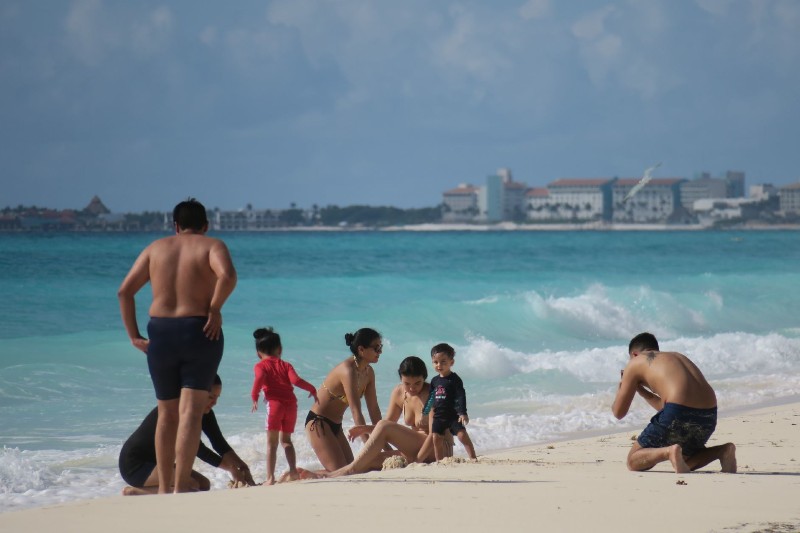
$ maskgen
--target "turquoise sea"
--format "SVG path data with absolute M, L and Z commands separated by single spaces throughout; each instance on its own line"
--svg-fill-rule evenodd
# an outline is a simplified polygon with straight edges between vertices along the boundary
M 385 353 L 375 368 L 382 409 L 397 378 L 397 363 L 414 353 L 427 361 L 433 344 L 446 341 L 457 347 L 456 367 L 466 385 L 471 423 L 468 428 L 479 455 L 495 449 L 539 442 L 574 432 L 639 428 L 653 413 L 639 398 L 624 421 L 615 421 L 609 410 L 632 335 L 647 330 L 657 334 L 663 349 L 681 351 L 693 358 L 716 388 L 722 413 L 766 402 L 784 401 L 800 393 L 800 326 L 796 291 L 800 284 L 800 232 L 512 232 L 288 232 L 219 234 L 228 244 L 239 273 L 239 285 L 223 310 L 226 348 L 220 370 L 225 389 L 216 411 L 226 437 L 262 481 L 265 477 L 263 413 L 250 414 L 249 394 L 255 357 L 251 333 L 257 326 L 272 325 L 283 337 L 284 355 L 304 378 L 318 385 L 331 367 L 348 355 L 343 334 L 368 325 L 384 334 Z M 124 487 L 115 465 L 121 444 L 156 402 L 143 355 L 130 346 L 119 317 L 116 289 L 140 250 L 160 234 L 0 234 L 0 511 L 116 494 Z M 301 430 L 294 437 L 300 466 L 318 466 Z M 211 478 L 215 488 L 225 487 L 225 474 L 197 461 L 196 467 Z M 150 296 L 147 286 L 137 300 L 140 325 L 144 332 Z M 301 415 L 311 404 L 299 390 Z

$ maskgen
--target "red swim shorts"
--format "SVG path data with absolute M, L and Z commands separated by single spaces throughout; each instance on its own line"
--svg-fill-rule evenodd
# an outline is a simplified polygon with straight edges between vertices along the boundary
M 285 402 L 274 399 L 266 400 L 266 418 L 265 423 L 267 431 L 278 431 L 289 434 L 293 433 L 296 425 L 298 407 L 296 402 Z

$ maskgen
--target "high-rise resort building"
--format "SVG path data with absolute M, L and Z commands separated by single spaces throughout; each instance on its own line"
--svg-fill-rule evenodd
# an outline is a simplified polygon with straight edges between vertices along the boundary
M 726 171 L 725 175 L 723 178 L 726 184 L 726 198 L 741 198 L 745 197 L 745 173 L 740 171 Z
M 701 176 L 689 181 L 684 182 L 681 186 L 681 205 L 685 206 L 689 211 L 693 211 L 694 202 L 701 199 L 718 198 L 725 198 L 727 193 L 727 185 L 723 180 L 719 179 L 711 178 L 707 173 L 703 173 Z
M 526 192 L 528 188 L 525 183 L 514 182 L 510 168 L 500 168 L 496 173 L 487 177 L 485 186 L 475 186 L 463 183 L 456 188 L 443 192 L 443 222 L 498 222 L 506 220 L 512 220 L 523 221 L 526 216 Z
M 778 190 L 773 184 L 767 183 L 761 184 L 751 185 L 749 189 L 749 197 L 755 199 L 766 200 L 778 196 Z
M 479 219 L 486 222 L 498 222 L 503 220 L 503 215 L 504 211 L 503 206 L 504 202 L 503 193 L 503 177 L 497 175 L 491 175 L 486 178 L 486 186 L 481 188 L 478 193 L 478 204 L 480 213 Z
M 642 178 L 561 178 L 551 182 L 545 187 L 529 188 L 523 183 L 513 181 L 510 169 L 500 168 L 496 174 L 488 177 L 484 188 L 464 184 L 443 194 L 443 221 L 489 223 L 503 221 L 550 223 L 610 222 L 625 224 L 668 224 L 679 225 L 700 223 L 710 225 L 720 221 L 761 217 L 765 212 L 777 210 L 779 193 L 782 213 L 800 213 L 800 184 L 782 188 L 776 195 L 776 188 L 766 184 L 751 193 L 751 198 L 745 198 L 745 172 L 727 171 L 722 177 L 714 178 L 707 172 L 700 173 L 693 181 L 679 177 L 651 179 L 630 198 L 626 198 Z
M 785 216 L 800 216 L 800 182 L 781 187 L 779 190 L 779 208 L 781 213 Z
M 514 181 L 510 169 L 502 168 L 496 172 L 502 179 L 503 211 L 503 220 L 522 221 L 526 219 L 526 195 L 528 188 L 526 184 Z
M 527 207 L 526 205 L 527 217 L 529 220 L 537 222 L 546 221 L 551 218 L 549 189 L 545 188 L 532 188 L 527 190 L 526 197 Z
M 741 198 L 745 196 L 745 173 L 740 171 L 727 171 L 724 176 L 716 178 L 712 177 L 709 172 L 701 172 L 692 180 L 681 183 L 681 202 L 682 206 L 694 213 L 694 202 L 703 199 L 712 199 Z
M 581 178 L 577 179 L 561 178 L 547 185 L 548 199 L 545 205 L 552 221 L 593 221 L 597 220 L 610 221 L 612 216 L 612 187 L 617 178 Z M 529 209 L 529 216 L 535 210 Z M 529 197 L 529 207 L 531 198 Z
M 218 231 L 255 231 L 269 229 L 279 227 L 283 225 L 280 218 L 281 210 L 269 209 L 253 209 L 249 203 L 246 208 L 233 211 L 223 211 L 219 209 L 215 209 L 209 212 L 209 225 L 211 229 Z
M 457 187 L 449 190 L 443 193 L 443 209 L 442 218 L 443 222 L 472 222 L 479 213 L 478 204 L 478 188 L 468 184 L 461 184 Z
M 619 178 L 613 185 L 613 213 L 612 220 L 616 223 L 666 223 L 681 206 L 681 192 L 680 185 L 687 180 L 680 178 L 654 178 L 627 200 L 625 199 L 634 186 L 640 182 L 640 178 Z

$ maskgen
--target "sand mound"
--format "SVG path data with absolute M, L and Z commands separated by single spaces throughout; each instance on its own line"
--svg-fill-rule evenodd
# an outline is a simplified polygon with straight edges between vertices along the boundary
M 392 469 L 403 468 L 407 466 L 407 460 L 401 455 L 393 455 L 385 459 L 382 465 L 382 470 L 387 470 Z

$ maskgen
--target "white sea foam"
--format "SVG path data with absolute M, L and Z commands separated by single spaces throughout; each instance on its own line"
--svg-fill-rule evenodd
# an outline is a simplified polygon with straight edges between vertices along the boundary
M 627 363 L 627 346 L 623 345 L 575 350 L 552 351 L 548 350 L 530 353 L 510 349 L 483 337 L 466 335 L 467 345 L 455 345 L 460 358 L 464 362 L 470 376 L 478 378 L 498 378 L 549 370 L 557 370 L 571 375 L 584 382 L 615 382 L 621 368 Z M 775 333 L 765 335 L 738 332 L 718 334 L 707 338 L 681 338 L 661 340 L 662 349 L 681 352 L 690 356 L 704 371 L 708 378 L 742 375 L 749 376 L 757 373 L 796 372 L 800 369 L 800 339 L 788 337 Z
M 590 332 L 594 335 L 601 331 L 604 338 L 613 339 L 629 335 L 631 331 L 651 329 L 649 324 L 624 305 L 611 299 L 602 285 L 595 284 L 582 294 L 574 297 L 544 297 L 534 291 L 527 293 L 527 300 L 539 319 L 551 323 L 560 329 L 580 337 Z
M 693 332 L 701 333 L 709 331 L 715 318 L 725 309 L 724 298 L 718 291 L 707 291 L 701 294 L 688 293 L 684 294 L 655 290 L 649 286 L 626 286 L 614 288 L 595 282 L 581 293 L 573 296 L 546 296 L 534 291 L 526 292 L 525 298 L 537 319 L 562 334 L 567 334 L 579 339 L 603 339 L 612 340 L 631 337 L 640 331 L 650 331 L 660 338 L 672 338 L 678 336 L 678 332 L 688 333 Z

